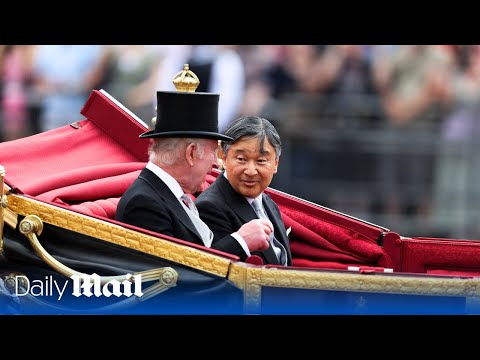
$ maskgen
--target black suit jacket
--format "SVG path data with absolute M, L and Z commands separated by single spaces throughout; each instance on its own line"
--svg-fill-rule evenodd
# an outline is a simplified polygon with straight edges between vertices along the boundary
M 131 185 L 122 196 L 118 204 L 115 217 L 116 220 L 180 239 L 203 245 L 201 237 L 188 215 L 175 196 L 165 183 L 156 175 L 145 167 Z M 230 253 L 236 254 L 241 247 L 235 239 L 227 234 L 224 239 L 221 239 L 212 244 L 211 248 L 224 251 Z
M 258 217 L 254 210 L 245 197 L 234 190 L 223 174 L 220 174 L 216 180 L 205 190 L 196 199 L 195 203 L 202 219 L 210 228 L 214 234 L 213 244 L 223 239 L 227 235 L 236 231 L 245 223 Z M 262 196 L 262 201 L 268 216 L 273 224 L 275 237 L 287 249 L 287 264 L 291 266 L 292 262 L 289 240 L 287 236 L 285 226 L 282 220 L 280 211 L 277 205 L 265 192 Z M 280 264 L 272 248 L 270 247 L 266 250 L 251 253 L 262 257 L 265 264 Z M 234 240 L 238 247 L 236 254 L 244 261 L 248 255 L 243 250 L 236 240 Z

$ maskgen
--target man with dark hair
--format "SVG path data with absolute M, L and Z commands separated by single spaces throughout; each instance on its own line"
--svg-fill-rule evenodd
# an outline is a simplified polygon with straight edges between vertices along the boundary
M 213 245 L 225 236 L 252 219 L 268 219 L 272 224 L 274 230 L 269 235 L 269 246 L 266 250 L 256 249 L 237 239 L 239 246 L 234 253 L 244 259 L 251 255 L 259 255 L 265 264 L 292 265 L 292 259 L 288 236 L 278 207 L 270 197 L 263 192 L 270 184 L 274 175 L 277 171 L 281 149 L 281 142 L 280 137 L 274 126 L 266 119 L 259 117 L 242 117 L 230 123 L 225 132 L 226 136 L 233 138 L 233 142 L 222 141 L 222 159 L 225 170 L 211 185 L 198 196 L 195 202 L 202 219 L 214 233 Z

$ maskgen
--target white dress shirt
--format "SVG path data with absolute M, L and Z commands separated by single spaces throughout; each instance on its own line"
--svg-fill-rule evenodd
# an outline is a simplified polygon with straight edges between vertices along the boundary
M 205 223 L 201 219 L 198 215 L 198 211 L 196 212 L 192 211 L 185 203 L 182 198 L 185 194 L 178 182 L 169 174 L 152 162 L 149 161 L 146 166 L 146 168 L 152 171 L 156 175 L 165 183 L 175 196 L 186 212 L 190 218 L 197 229 L 202 238 L 204 245 L 210 248 L 214 237 L 213 233 Z

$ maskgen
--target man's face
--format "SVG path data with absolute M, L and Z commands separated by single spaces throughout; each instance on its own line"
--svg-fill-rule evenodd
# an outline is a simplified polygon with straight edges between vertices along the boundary
M 192 178 L 195 183 L 195 188 L 190 192 L 194 193 L 203 190 L 206 175 L 210 173 L 213 167 L 218 167 L 218 140 L 207 140 L 203 142 L 203 154 L 197 158 L 191 172 Z
M 240 138 L 232 144 L 226 155 L 225 153 L 222 159 L 227 173 L 229 182 L 236 191 L 244 196 L 252 198 L 257 196 L 265 190 L 270 184 L 274 175 L 277 171 L 278 162 L 274 148 L 266 139 L 263 145 L 264 152 L 260 153 L 259 139 L 251 138 Z

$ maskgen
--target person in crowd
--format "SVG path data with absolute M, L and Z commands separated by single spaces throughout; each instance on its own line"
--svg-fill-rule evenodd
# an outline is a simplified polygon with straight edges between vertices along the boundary
M 101 88 L 108 65 L 110 51 L 108 45 L 37 45 L 33 55 L 31 73 L 32 80 L 31 91 L 41 104 L 41 108 L 38 123 L 39 131 L 43 132 L 67 125 L 77 120 L 76 116 L 84 105 L 92 89 Z
M 158 69 L 164 58 L 164 53 L 168 51 L 161 45 L 113 45 L 111 51 L 111 56 L 109 66 L 108 80 L 105 85 L 105 90 L 142 120 L 149 122 L 155 115 L 154 101 L 151 99 L 156 89 L 156 81 Z
M 287 231 L 283 222 L 278 205 L 264 191 L 270 184 L 277 170 L 281 153 L 281 139 L 275 128 L 266 118 L 245 116 L 235 120 L 226 128 L 225 136 L 233 138 L 233 142 L 222 141 L 222 159 L 225 169 L 212 184 L 208 187 L 197 197 L 195 204 L 199 211 L 200 216 L 214 233 L 213 245 L 225 237 L 243 224 L 258 218 L 268 219 L 273 225 L 274 230 L 270 232 L 268 248 L 257 250 L 239 241 L 242 246 L 242 253 L 236 252 L 243 260 L 251 255 L 261 256 L 264 264 L 292 265 L 292 258 Z

